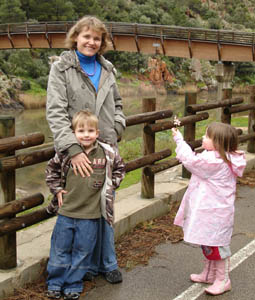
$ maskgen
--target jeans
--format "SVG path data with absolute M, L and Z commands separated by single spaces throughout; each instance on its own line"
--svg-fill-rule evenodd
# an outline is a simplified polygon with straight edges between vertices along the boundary
M 115 252 L 114 235 L 114 230 L 102 216 L 98 221 L 98 234 L 96 246 L 92 256 L 91 264 L 90 265 L 89 272 L 94 275 L 98 275 L 98 273 L 103 273 L 107 272 L 112 271 L 118 268 L 118 266 Z
M 83 288 L 83 282 L 82 280 L 89 268 L 93 251 L 94 250 L 97 238 L 97 219 L 93 220 L 81 219 L 75 219 L 59 215 L 54 228 L 51 240 L 50 256 L 47 268 L 48 274 L 47 285 L 48 283 L 48 290 L 63 291 L 65 293 L 78 292 L 82 292 Z
M 107 223 L 103 217 L 96 219 L 75 219 L 59 215 L 54 228 L 51 240 L 50 256 L 47 268 L 48 274 L 47 282 L 48 290 L 61 291 L 65 293 L 82 292 L 83 288 L 83 276 L 89 271 L 95 275 L 101 272 L 106 272 L 111 271 L 117 268 L 117 263 L 114 245 L 114 232 L 112 227 Z

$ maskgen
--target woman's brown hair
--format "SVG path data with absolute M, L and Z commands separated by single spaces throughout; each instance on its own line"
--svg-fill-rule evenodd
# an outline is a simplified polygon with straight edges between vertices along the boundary
M 99 55 L 102 55 L 106 49 L 110 42 L 109 35 L 109 34 L 106 27 L 102 21 L 97 18 L 93 16 L 85 16 L 79 20 L 72 26 L 67 35 L 65 42 L 66 47 L 73 50 L 77 49 L 77 44 L 75 40 L 75 39 L 83 29 L 85 26 L 87 29 L 91 29 L 102 34 L 102 41 L 101 46 L 98 52 Z
M 226 154 L 227 153 L 232 153 L 236 151 L 238 146 L 238 137 L 237 130 L 232 126 L 228 124 L 216 122 L 212 122 L 207 128 L 206 135 L 212 140 L 215 150 L 218 151 L 221 157 L 226 163 L 230 164 L 231 162 L 228 158 Z

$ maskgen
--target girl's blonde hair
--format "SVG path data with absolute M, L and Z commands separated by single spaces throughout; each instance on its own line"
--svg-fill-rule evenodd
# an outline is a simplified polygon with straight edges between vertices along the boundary
M 85 125 L 93 127 L 97 130 L 98 130 L 98 117 L 89 111 L 85 110 L 78 111 L 80 112 L 75 113 L 72 119 L 72 126 L 73 130 L 76 130 L 77 128 L 84 127 Z
M 228 124 L 216 122 L 212 122 L 207 128 L 206 135 L 212 140 L 215 150 L 218 151 L 221 157 L 226 163 L 231 164 L 231 162 L 228 158 L 226 154 L 227 153 L 232 153 L 236 151 L 238 146 L 238 137 L 237 130 L 232 126 Z
M 75 39 L 83 29 L 85 27 L 86 27 L 88 31 L 90 29 L 102 34 L 102 41 L 101 46 L 98 52 L 99 55 L 102 55 L 106 49 L 110 42 L 109 34 L 104 23 L 97 18 L 93 16 L 85 16 L 79 20 L 73 25 L 69 31 L 65 40 L 65 44 L 68 49 L 76 50 L 77 48 L 77 44 L 75 40 Z

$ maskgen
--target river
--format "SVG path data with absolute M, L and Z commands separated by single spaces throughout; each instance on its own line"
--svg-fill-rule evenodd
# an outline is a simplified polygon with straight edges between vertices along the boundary
M 19 198 L 39 192 L 43 193 L 46 198 L 49 194 L 48 189 L 45 183 L 45 169 L 46 163 L 41 163 L 36 165 L 22 168 L 16 170 L 16 176 L 17 198 Z M 15 135 L 17 136 L 30 133 L 41 132 L 45 135 L 45 143 L 52 141 L 52 136 L 45 118 L 45 109 L 35 109 L 31 110 L 25 110 L 22 112 L 16 112 L 11 115 L 15 115 L 16 131 Z M 173 110 L 174 114 L 183 114 L 184 109 L 185 95 L 178 95 L 172 94 L 158 97 L 156 106 L 156 110 L 169 109 Z M 142 112 L 142 98 L 132 98 L 128 97 L 123 99 L 124 112 L 127 116 L 137 114 Z M 142 135 L 142 125 L 127 127 L 122 140 L 128 141 Z M 216 98 L 216 92 L 206 93 L 198 93 L 198 103 L 210 101 Z M 243 97 L 247 97 L 247 95 L 242 95 Z M 27 151 L 26 149 L 21 151 Z

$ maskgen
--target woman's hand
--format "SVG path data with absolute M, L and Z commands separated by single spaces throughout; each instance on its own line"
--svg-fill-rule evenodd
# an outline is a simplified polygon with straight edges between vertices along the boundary
M 62 206 L 63 202 L 63 195 L 61 194 L 65 194 L 68 192 L 65 190 L 60 190 L 56 195 L 58 200 L 58 204 L 59 208 Z
M 87 156 L 83 153 L 80 153 L 71 158 L 71 162 L 75 175 L 78 175 L 78 171 L 82 177 L 88 176 L 89 177 L 92 172 L 93 174 L 93 170 L 90 164 L 92 164 L 91 163 Z
M 176 128 L 174 127 L 171 129 L 172 131 L 173 136 L 176 136 L 178 134 L 179 130 Z

